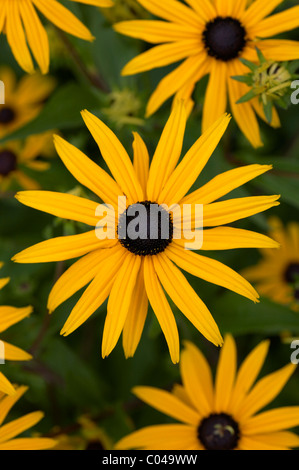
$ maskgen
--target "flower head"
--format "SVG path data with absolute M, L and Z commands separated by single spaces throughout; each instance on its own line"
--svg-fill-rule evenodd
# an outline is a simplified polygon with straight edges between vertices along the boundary
M 249 267 L 243 271 L 243 275 L 248 279 L 256 283 L 259 290 L 260 294 L 270 298 L 275 302 L 288 306 L 297 311 L 299 306 L 299 226 L 298 222 L 290 222 L 287 227 L 284 227 L 281 221 L 277 217 L 269 219 L 270 230 L 269 235 L 280 244 L 280 250 L 260 250 L 264 258 L 255 266 Z
M 37 116 L 41 110 L 45 101 L 53 90 L 55 86 L 55 82 L 53 78 L 49 77 L 44 77 L 38 73 L 30 76 L 24 76 L 17 82 L 14 71 L 7 67 L 0 67 L 0 79 L 4 84 L 4 92 L 5 104 L 0 104 L 0 139 L 19 128 Z
M 11 409 L 27 390 L 27 387 L 23 386 L 18 386 L 14 395 L 15 396 L 6 396 L 0 392 L 0 450 L 40 450 L 52 448 L 56 442 L 52 439 L 40 437 L 16 437 L 26 431 L 38 423 L 43 417 L 43 413 L 39 411 L 30 413 L 23 416 L 8 423 L 4 424 L 3 423 Z
M 9 188 L 13 180 L 17 182 L 18 186 L 24 189 L 40 189 L 40 184 L 27 175 L 25 169 L 37 171 L 46 171 L 50 166 L 49 162 L 40 158 L 40 157 L 51 156 L 51 148 L 53 151 L 52 132 L 47 132 L 39 135 L 33 135 L 27 138 L 24 143 L 17 141 L 10 141 L 6 144 L 0 145 L 0 190 L 4 191 Z
M 269 170 L 271 166 L 253 165 L 229 171 L 218 176 L 196 191 L 187 194 L 208 161 L 229 124 L 230 116 L 224 115 L 209 128 L 194 144 L 179 163 L 186 124 L 186 111 L 182 101 L 177 101 L 163 131 L 150 165 L 147 147 L 138 133 L 134 133 L 134 163 L 116 136 L 103 122 L 87 111 L 82 112 L 83 119 L 98 145 L 113 178 L 75 147 L 59 137 L 55 136 L 55 146 L 62 160 L 78 181 L 95 193 L 105 204 L 67 194 L 44 191 L 19 192 L 16 196 L 19 201 L 26 205 L 60 217 L 79 221 L 96 228 L 86 233 L 44 241 L 16 255 L 13 260 L 20 263 L 35 263 L 64 260 L 80 257 L 59 279 L 50 293 L 48 307 L 51 312 L 72 295 L 88 283 L 89 285 L 72 311 L 62 330 L 62 335 L 68 335 L 88 319 L 103 303 L 109 297 L 102 344 L 102 356 L 106 356 L 112 351 L 123 331 L 123 344 L 126 356 L 133 356 L 141 336 L 147 314 L 149 301 L 165 336 L 173 362 L 179 361 L 179 337 L 176 323 L 164 290 L 182 312 L 205 337 L 216 345 L 222 344 L 222 338 L 213 317 L 179 268 L 207 281 L 226 288 L 257 302 L 258 294 L 247 281 L 236 272 L 219 262 L 189 250 L 191 242 L 193 250 L 216 250 L 246 247 L 276 247 L 277 243 L 262 235 L 253 232 L 222 226 L 268 209 L 278 204 L 278 196 L 259 196 L 215 202 L 235 188 Z
M 30 49 L 42 73 L 47 73 L 49 68 L 49 45 L 47 33 L 37 14 L 37 10 L 58 28 L 79 38 L 90 41 L 93 40 L 93 36 L 80 20 L 57 0 L 1 0 L 0 33 L 5 32 L 11 49 L 18 63 L 27 73 L 34 73 L 34 66 L 30 52 Z M 102 7 L 109 7 L 113 5 L 112 0 L 70 0 L 72 1 Z
M 141 5 L 162 20 L 136 20 L 120 22 L 113 27 L 120 33 L 158 45 L 136 57 L 127 64 L 123 70 L 123 75 L 130 75 L 182 61 L 177 67 L 162 79 L 150 98 L 147 107 L 147 116 L 152 115 L 171 95 L 188 100 L 190 111 L 193 105 L 192 94 L 196 83 L 208 74 L 209 81 L 205 97 L 203 113 L 203 132 L 227 109 L 227 96 L 228 94 L 233 115 L 242 132 L 255 147 L 262 145 L 256 113 L 266 121 L 264 110 L 257 98 L 249 102 L 237 104 L 238 100 L 248 91 L 246 84 L 234 81 L 231 77 L 245 74 L 247 69 L 240 60 L 242 58 L 253 62 L 257 61 L 256 46 L 260 49 L 266 58 L 276 61 L 299 59 L 299 42 L 279 39 L 265 39 L 299 26 L 298 16 L 299 5 L 272 16 L 268 16 L 283 0 L 256 0 L 248 5 L 246 0 L 186 0 L 187 5 L 180 0 L 138 0 Z M 271 126 L 279 126 L 278 114 L 274 111 Z
M 180 366 L 182 385 L 177 385 L 169 392 L 151 387 L 136 387 L 133 391 L 138 398 L 159 411 L 180 422 L 180 424 L 166 424 L 149 426 L 136 431 L 120 440 L 116 445 L 116 449 L 179 450 L 286 450 L 299 446 L 299 437 L 288 429 L 299 425 L 299 406 L 293 406 L 278 408 L 260 412 L 266 406 L 278 395 L 296 368 L 294 364 L 289 364 L 279 370 L 261 378 L 255 383 L 266 358 L 269 342 L 264 341 L 254 348 L 237 370 L 237 357 L 235 341 L 228 334 L 221 350 L 214 384 L 210 367 L 202 352 L 193 344 L 187 341 L 181 359 Z

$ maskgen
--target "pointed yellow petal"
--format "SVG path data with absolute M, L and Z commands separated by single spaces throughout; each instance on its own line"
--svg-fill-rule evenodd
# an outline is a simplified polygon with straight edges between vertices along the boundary
M 2 443 L 11 439 L 25 431 L 33 426 L 37 423 L 43 418 L 44 414 L 39 411 L 30 413 L 20 418 L 14 420 L 4 425 L 0 429 L 0 442 Z
M 6 330 L 11 326 L 19 322 L 30 315 L 34 309 L 30 306 L 22 308 L 19 308 L 7 306 L 0 306 L 0 332 L 2 332 Z
M 123 346 L 126 358 L 133 357 L 140 340 L 144 325 L 147 316 L 148 308 L 148 300 L 145 288 L 144 281 L 144 277 L 143 266 L 139 272 L 136 282 L 134 293 L 124 326 L 123 331 Z
M 151 163 L 147 187 L 147 197 L 152 201 L 157 201 L 161 191 L 167 182 L 177 163 L 180 157 L 182 148 L 186 124 L 186 115 L 184 103 L 181 101 L 176 102 L 169 118 L 164 128 Z
M 0 391 L 8 395 L 13 395 L 15 394 L 15 390 L 13 386 L 3 374 L 4 373 L 0 372 Z
M 251 436 L 264 433 L 268 433 L 278 431 L 282 431 L 299 425 L 299 406 L 291 406 L 289 407 L 284 407 L 278 408 L 261 413 L 251 418 L 245 423 L 243 423 L 242 428 L 245 435 Z
M 47 34 L 37 14 L 33 5 L 29 0 L 24 2 L 19 2 L 20 13 L 22 18 L 23 23 L 25 28 L 27 40 L 33 54 L 40 68 L 42 73 L 47 74 L 49 67 L 49 60 L 50 56 L 49 45 Z
M 134 294 L 135 295 L 134 291 L 141 264 L 141 257 L 128 253 L 124 258 L 123 263 L 117 274 L 108 300 L 107 311 L 104 327 L 102 343 L 102 357 L 104 358 L 109 355 L 116 345 L 124 326 Z
M 3 359 L 7 360 L 18 361 L 26 361 L 32 359 L 32 356 L 26 352 L 19 348 L 13 345 L 7 343 L 3 341 L 4 347 L 4 352 L 5 356 Z M 1 352 L 0 355 L 1 357 Z
M 246 230 L 228 227 L 217 227 L 212 229 L 204 230 L 203 235 L 203 244 L 200 250 L 222 250 L 242 248 L 279 248 L 280 246 L 276 241 L 264 235 L 254 232 Z
M 98 145 L 102 155 L 108 166 L 112 174 L 131 204 L 143 200 L 143 192 L 130 159 L 126 151 L 121 143 L 114 133 L 98 118 L 86 110 L 81 113 L 85 123 Z
M 106 172 L 90 159 L 82 152 L 59 136 L 55 135 L 54 138 L 54 142 L 57 152 L 67 168 L 79 182 L 96 194 L 106 203 L 110 203 L 117 207 L 118 203 L 118 196 L 122 196 L 123 194 L 120 188 L 107 172 Z
M 166 424 L 162 425 L 149 426 L 140 430 L 134 432 L 118 441 L 115 447 L 115 450 L 132 449 L 170 450 L 189 449 L 196 449 L 196 447 L 192 447 L 197 443 L 196 432 L 194 426 L 190 426 L 178 424 Z
M 141 137 L 137 132 L 133 132 L 134 139 L 133 146 L 134 157 L 133 164 L 137 177 L 141 185 L 144 194 L 146 194 L 146 190 L 148 178 L 149 170 L 149 154 L 146 145 Z
M 181 204 L 209 204 L 222 197 L 251 180 L 272 169 L 272 165 L 263 165 L 253 164 L 251 165 L 247 165 L 243 167 L 232 169 L 218 175 L 212 179 L 207 183 L 197 190 L 186 196 L 181 202 Z
M 230 121 L 230 116 L 224 115 L 203 134 L 190 149 L 168 179 L 159 197 L 158 203 L 162 204 L 163 203 L 170 206 L 179 202 L 183 198 L 197 178 L 201 171 L 204 167 L 214 151 L 223 135 Z
M 283 0 L 256 0 L 252 2 L 250 6 L 243 15 L 242 18 L 243 22 L 249 27 L 253 25 L 259 24 L 261 20 L 270 14 L 278 5 L 282 3 Z
M 218 119 L 225 113 L 227 106 L 227 88 L 226 67 L 226 63 L 221 61 L 213 60 L 211 63 L 211 67 L 209 80 L 207 88 L 205 95 L 203 112 L 202 131 L 204 132 Z
M 279 61 L 294 60 L 298 59 L 299 55 L 299 41 L 288 40 L 272 39 L 274 40 L 269 39 L 269 40 L 265 39 L 258 44 L 262 52 L 266 58 L 270 58 L 273 60 Z
M 230 402 L 234 384 L 235 380 L 237 364 L 237 358 L 236 345 L 234 340 L 230 334 L 225 336 L 224 344 L 220 352 L 220 356 L 217 368 L 215 383 L 215 399 L 214 408 L 215 412 L 221 412 L 226 411 Z
M 101 240 L 97 238 L 95 229 L 91 231 L 81 234 L 54 238 L 39 243 L 22 251 L 13 257 L 12 260 L 18 263 L 36 263 L 58 261 L 76 258 L 97 249 L 104 248 L 111 248 L 116 244 L 116 240 Z
M 150 43 L 157 43 L 172 42 L 187 39 L 195 39 L 198 35 L 198 28 L 195 28 L 188 25 L 169 23 L 164 21 L 142 20 L 132 20 L 128 21 L 124 21 L 113 25 L 113 28 L 118 32 L 125 35 L 136 38 L 141 39 Z
M 24 386 L 20 386 L 15 389 L 14 390 L 13 388 L 14 392 L 13 396 L 8 396 L 4 397 L 1 401 L 0 408 L 0 424 L 1 426 L 6 417 L 11 409 L 14 405 L 28 389 L 28 387 Z
M 119 244 L 107 251 L 107 256 L 103 258 L 98 270 L 98 274 L 94 278 L 90 285 L 86 289 L 73 309 L 62 329 L 61 334 L 65 336 L 69 335 L 85 322 L 103 303 L 107 298 L 111 290 L 117 273 L 123 263 L 125 252 Z
M 93 41 L 93 37 L 88 29 L 84 25 L 81 21 L 80 21 L 65 7 L 60 3 L 55 0 L 32 0 L 32 1 L 45 17 L 59 28 L 75 36 L 89 41 Z
M 211 412 L 213 408 L 214 391 L 213 390 L 213 380 L 210 367 L 207 361 L 201 352 L 196 346 L 189 342 L 185 342 L 185 348 L 181 356 L 181 367 L 180 367 L 182 379 L 184 386 L 193 405 L 198 411 L 201 417 L 208 416 Z
M 253 287 L 241 276 L 236 272 L 230 268 L 216 260 L 202 256 L 191 251 L 185 250 L 172 243 L 167 249 L 167 254 L 169 258 L 181 268 L 189 273 L 214 284 L 222 286 L 254 301 L 257 302 L 259 296 Z
M 197 425 L 200 418 L 197 412 L 183 403 L 176 397 L 172 394 L 166 391 L 151 387 L 139 387 L 134 387 L 133 392 L 138 398 L 157 410 L 173 418 L 186 424 Z
M 162 18 L 175 23 L 181 23 L 185 25 L 187 24 L 194 27 L 197 27 L 201 25 L 201 21 L 198 15 L 191 9 L 187 7 L 180 2 L 176 0 L 163 0 L 163 4 L 158 0 L 138 0 L 141 5 L 149 11 L 155 15 Z
M 170 307 L 156 274 L 153 262 L 152 257 L 145 257 L 144 264 L 144 276 L 145 286 L 149 301 L 160 325 L 168 345 L 169 350 L 172 362 L 175 363 L 179 362 L 179 337 L 176 323 Z
M 55 440 L 47 438 L 39 438 L 33 437 L 31 438 L 20 438 L 11 440 L 0 444 L 0 450 L 6 450 L 10 451 L 19 450 L 40 450 L 49 449 L 55 446 L 57 443 Z
M 87 199 L 75 196 L 71 194 L 67 194 L 49 191 L 23 191 L 17 193 L 15 197 L 20 202 L 25 205 L 61 218 L 78 221 L 95 227 L 99 221 L 99 217 L 96 217 L 96 211 L 99 205 L 95 202 Z M 109 208 L 105 209 L 109 212 Z
M 198 296 L 185 277 L 177 267 L 168 259 L 167 255 L 161 254 L 154 257 L 154 266 L 157 274 L 165 290 L 173 301 L 182 312 L 206 338 L 217 346 L 222 344 L 222 338 L 216 323 L 206 306 Z
M 299 6 L 295 6 L 284 11 L 271 16 L 263 20 L 257 25 L 253 29 L 255 36 L 260 37 L 267 37 L 276 35 L 280 33 L 294 29 L 298 27 Z

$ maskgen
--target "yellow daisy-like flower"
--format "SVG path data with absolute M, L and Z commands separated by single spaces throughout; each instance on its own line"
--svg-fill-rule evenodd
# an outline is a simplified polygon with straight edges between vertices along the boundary
M 0 333 L 2 333 L 8 329 L 11 326 L 15 324 L 28 317 L 32 312 L 32 307 L 30 306 L 22 308 L 18 308 L 9 306 L 0 306 Z M 0 354 L 0 362 L 2 365 L 5 360 L 17 361 L 26 361 L 32 359 L 31 355 L 19 348 L 4 341 L 1 341 Z M 15 395 L 15 390 L 13 386 L 4 375 L 4 374 L 0 372 L 0 391 L 10 395 Z
M 55 86 L 55 82 L 53 78 L 49 77 L 44 77 L 37 73 L 30 76 L 24 76 L 18 82 L 13 70 L 7 67 L 0 68 L 0 79 L 4 84 L 4 92 L 5 104 L 0 104 L 0 139 L 19 128 L 37 116 L 41 110 L 45 101 L 53 90 Z
M 55 440 L 41 437 L 16 437 L 18 436 L 35 425 L 44 417 L 43 413 L 39 411 L 30 413 L 23 416 L 8 423 L 3 424 L 9 412 L 14 405 L 22 396 L 26 392 L 28 388 L 24 386 L 19 386 L 14 396 L 6 396 L 0 392 L 0 450 L 42 450 L 51 448 L 56 444 Z
M 256 283 L 260 294 L 270 298 L 275 302 L 290 306 L 293 310 L 298 310 L 299 304 L 299 226 L 298 222 L 290 222 L 285 229 L 279 218 L 272 218 L 269 220 L 270 230 L 270 236 L 280 244 L 280 250 L 260 250 L 264 258 L 255 266 L 249 267 L 242 272 L 247 279 Z
M 113 445 L 109 437 L 104 430 L 97 425 L 92 419 L 87 416 L 81 416 L 78 420 L 79 429 L 76 433 L 65 434 L 59 430 L 54 430 L 53 434 L 57 443 L 53 450 L 108 450 L 113 448 Z
M 40 189 L 40 184 L 27 175 L 23 170 L 27 168 L 28 169 L 41 172 L 49 169 L 50 165 L 49 161 L 41 160 L 39 157 L 50 156 L 49 149 L 53 148 L 53 132 L 48 132 L 40 135 L 33 135 L 27 138 L 24 143 L 17 141 L 11 141 L 1 146 L 0 147 L 0 191 L 4 191 L 8 189 L 13 181 L 16 181 L 18 185 L 24 189 Z
M 82 257 L 61 276 L 50 293 L 48 307 L 51 312 L 82 287 L 90 283 L 71 313 L 62 330 L 63 335 L 70 334 L 91 316 L 109 296 L 102 345 L 102 356 L 105 357 L 113 350 L 123 330 L 123 344 L 126 356 L 133 356 L 140 339 L 147 314 L 149 300 L 167 341 L 172 361 L 179 362 L 179 337 L 176 323 L 163 288 L 182 312 L 205 337 L 217 345 L 222 344 L 222 338 L 212 316 L 178 267 L 207 281 L 232 290 L 256 302 L 259 296 L 249 283 L 236 272 L 219 262 L 186 249 L 190 233 L 181 233 L 181 221 L 188 227 L 202 228 L 202 220 L 191 211 L 185 215 L 184 206 L 195 208 L 195 204 L 203 205 L 203 227 L 215 227 L 204 231 L 203 244 L 195 242 L 194 248 L 199 247 L 203 250 L 217 250 L 247 247 L 276 247 L 277 243 L 258 233 L 221 226 L 268 209 L 278 204 L 278 196 L 261 196 L 213 202 L 240 185 L 269 170 L 271 166 L 252 165 L 223 173 L 196 191 L 186 195 L 209 159 L 229 124 L 230 116 L 224 115 L 199 138 L 179 163 L 187 118 L 184 103 L 178 100 L 163 131 L 150 165 L 147 147 L 138 133 L 134 133 L 134 163 L 115 135 L 101 120 L 85 110 L 82 114 L 84 121 L 99 147 L 101 153 L 114 179 L 75 147 L 58 136 L 54 138 L 56 149 L 62 160 L 73 176 L 109 206 L 102 206 L 97 202 L 67 194 L 44 191 L 20 192 L 16 196 L 21 203 L 63 218 L 80 221 L 98 229 L 105 219 L 107 231 L 106 238 L 100 239 L 97 229 L 74 236 L 61 237 L 45 241 L 27 249 L 16 255 L 13 260 L 20 263 L 38 263 Z M 141 209 L 146 216 L 140 223 L 141 235 L 129 234 L 134 221 L 132 213 Z M 160 214 L 158 221 L 151 214 L 152 209 Z M 170 212 L 174 204 L 179 211 Z
M 54 0 L 1 0 L 0 25 L 0 34 L 3 30 L 6 34 L 9 45 L 15 58 L 19 64 L 27 73 L 34 73 L 34 66 L 30 52 L 30 49 L 42 73 L 47 73 L 49 68 L 49 62 L 50 58 L 48 37 L 46 31 L 37 14 L 36 9 L 57 27 L 74 36 L 90 41 L 94 39 L 91 33 L 78 18 L 58 1 Z M 109 7 L 113 5 L 113 2 L 109 0 L 70 0 L 74 2 L 102 7 Z
M 255 382 L 265 361 L 269 345 L 269 341 L 264 341 L 252 350 L 237 371 L 237 356 L 235 340 L 227 334 L 220 356 L 214 384 L 210 367 L 203 354 L 194 344 L 187 342 L 181 358 L 180 368 L 182 385 L 176 385 L 171 392 L 149 387 L 136 387 L 133 391 L 135 395 L 149 405 L 180 422 L 180 424 L 166 424 L 150 426 L 136 431 L 120 440 L 114 447 L 118 450 L 128 449 L 167 450 L 288 450 L 294 447 L 299 447 L 299 437 L 288 429 L 299 425 L 299 406 L 282 407 L 258 413 L 278 395 L 297 366 L 290 364 L 264 377 Z
M 0 278 L 0 291 L 10 280 L 10 278 L 8 277 L 4 278 Z M 0 262 L 0 270 L 3 267 L 4 263 L 2 262 Z
M 283 0 L 256 0 L 248 8 L 246 0 L 188 0 L 184 3 L 177 0 L 138 0 L 140 4 L 150 12 L 163 20 L 137 20 L 121 22 L 113 27 L 120 33 L 158 45 L 131 60 L 122 71 L 123 75 L 131 75 L 178 62 L 184 60 L 181 64 L 163 78 L 150 98 L 147 108 L 147 116 L 151 115 L 172 95 L 188 100 L 190 112 L 193 105 L 191 97 L 196 83 L 209 73 L 209 81 L 206 93 L 203 112 L 203 132 L 227 109 L 227 96 L 228 94 L 233 115 L 243 133 L 255 147 L 262 145 L 256 113 L 266 121 L 263 109 L 257 98 L 249 102 L 236 104 L 239 99 L 249 91 L 247 86 L 230 77 L 245 74 L 249 71 L 238 59 L 243 58 L 253 62 L 257 62 L 256 47 L 258 47 L 267 59 L 278 61 L 299 59 L 299 42 L 279 39 L 265 39 L 299 26 L 298 16 L 299 6 L 294 7 L 270 17 L 268 16 Z M 279 119 L 276 112 L 272 120 L 272 126 L 279 126 Z

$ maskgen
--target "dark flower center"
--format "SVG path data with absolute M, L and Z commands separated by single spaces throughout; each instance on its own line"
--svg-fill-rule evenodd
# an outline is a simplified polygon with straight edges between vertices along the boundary
M 287 268 L 285 272 L 285 279 L 287 283 L 292 284 L 299 283 L 299 263 L 291 263 Z
M 4 150 L 0 151 L 0 175 L 5 176 L 6 176 L 17 168 L 17 158 L 15 154 L 12 151 L 8 150 Z
M 14 120 L 16 116 L 15 112 L 12 108 L 3 106 L 5 107 L 3 107 L 0 108 L 0 124 L 9 124 Z
M 117 230 L 119 241 L 127 250 L 136 255 L 142 256 L 153 255 L 163 252 L 171 242 L 173 237 L 173 226 L 171 214 L 158 204 L 148 201 L 144 201 L 131 205 L 120 215 Z
M 240 22 L 236 19 L 229 17 L 218 17 L 206 24 L 206 27 L 203 33 L 203 40 L 207 51 L 209 55 L 223 61 L 228 61 L 237 58 L 243 50 L 246 44 L 246 31 Z
M 212 414 L 208 417 L 202 420 L 198 428 L 198 438 L 206 450 L 232 450 L 236 448 L 239 440 L 240 434 L 239 427 L 232 417 L 224 413 Z
M 105 450 L 101 442 L 96 440 L 94 441 L 90 441 L 87 446 L 85 450 L 103 450 L 101 451 Z

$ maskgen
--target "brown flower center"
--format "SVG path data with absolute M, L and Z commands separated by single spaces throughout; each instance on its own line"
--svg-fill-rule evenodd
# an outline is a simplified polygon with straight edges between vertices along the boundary
M 206 24 L 206 27 L 203 33 L 203 39 L 205 47 L 209 55 L 219 60 L 228 61 L 237 58 L 243 50 L 246 44 L 246 32 L 239 20 L 229 17 L 218 17 Z

